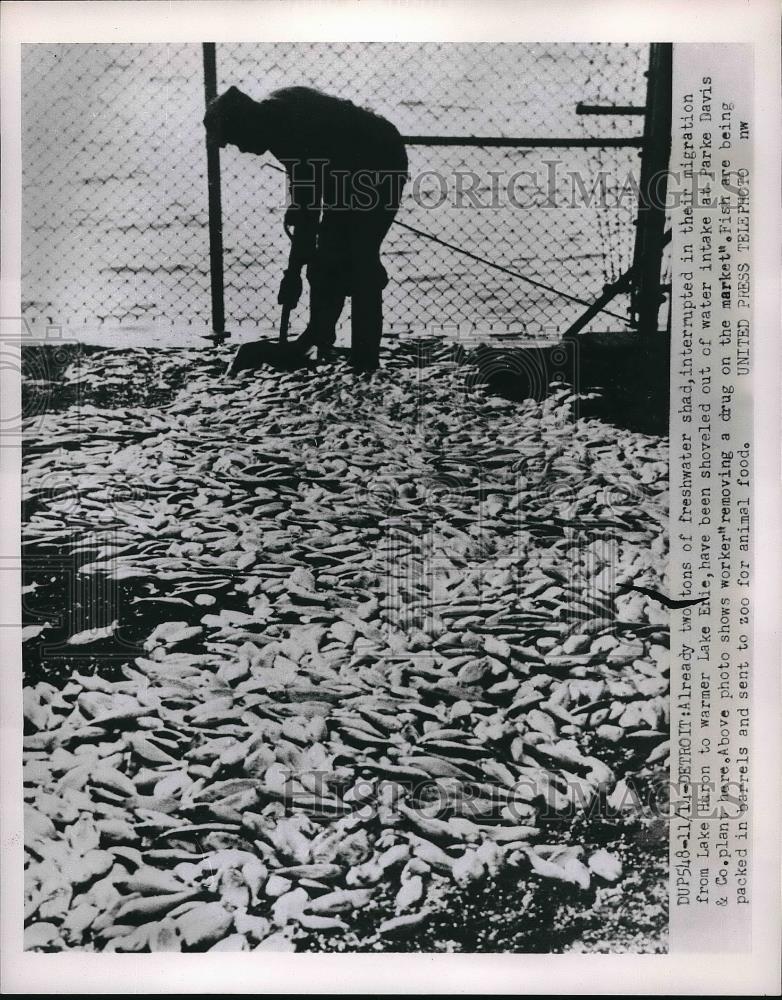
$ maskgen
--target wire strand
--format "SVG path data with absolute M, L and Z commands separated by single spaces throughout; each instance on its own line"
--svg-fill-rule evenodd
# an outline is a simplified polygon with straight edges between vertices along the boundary
M 592 306 L 593 302 L 572 295 L 529 277 L 519 272 L 482 257 L 446 241 L 432 234 L 395 219 L 393 224 L 404 228 L 421 237 L 429 239 L 456 252 L 482 263 L 494 269 L 510 275 L 531 285 L 554 294 L 568 301 L 588 307 Z M 629 318 L 605 309 L 602 312 L 629 324 Z

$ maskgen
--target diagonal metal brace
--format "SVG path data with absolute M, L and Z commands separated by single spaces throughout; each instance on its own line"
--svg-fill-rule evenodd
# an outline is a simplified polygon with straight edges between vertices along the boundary
M 636 268 L 634 264 L 614 282 L 605 286 L 601 295 L 563 334 L 563 339 L 572 338 L 578 333 L 597 315 L 605 309 L 616 296 L 631 289 L 636 273 Z M 669 229 L 664 234 L 660 246 L 665 247 L 671 240 L 673 231 Z

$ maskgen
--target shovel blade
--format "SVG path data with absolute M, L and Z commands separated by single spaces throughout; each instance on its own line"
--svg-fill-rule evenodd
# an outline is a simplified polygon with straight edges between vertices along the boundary
M 233 377 L 242 371 L 255 370 L 265 365 L 278 369 L 287 370 L 304 367 L 308 367 L 310 363 L 305 355 L 295 349 L 292 344 L 282 343 L 270 340 L 263 340 L 242 345 L 239 347 L 226 373 L 228 377 Z

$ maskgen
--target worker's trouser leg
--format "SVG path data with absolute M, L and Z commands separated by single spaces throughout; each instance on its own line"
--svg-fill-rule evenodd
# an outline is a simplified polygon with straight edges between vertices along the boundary
M 357 289 L 352 295 L 351 328 L 351 361 L 354 367 L 360 370 L 372 370 L 378 367 L 382 328 L 382 288 L 376 286 Z
M 378 367 L 383 325 L 382 298 L 383 290 L 388 283 L 388 276 L 380 260 L 380 247 L 395 214 L 395 208 L 383 208 L 367 212 L 358 212 L 353 215 L 350 244 L 350 264 L 352 309 L 351 320 L 351 358 L 353 366 L 360 370 L 372 370 Z
M 318 347 L 319 353 L 326 353 L 336 340 L 336 326 L 344 306 L 345 295 L 337 289 L 330 289 L 317 282 L 316 284 L 310 284 L 310 318 L 307 328 L 294 343 L 295 348 L 304 352 L 314 346 Z
M 295 344 L 306 350 L 316 344 L 322 352 L 335 342 L 335 328 L 347 295 L 352 299 L 351 359 L 357 369 L 374 369 L 378 366 L 382 328 L 382 291 L 388 282 L 388 277 L 380 259 L 380 247 L 394 217 L 397 201 L 389 207 L 369 210 L 340 211 L 324 210 L 318 233 L 316 253 L 306 269 L 311 291 L 311 317 L 309 326 Z

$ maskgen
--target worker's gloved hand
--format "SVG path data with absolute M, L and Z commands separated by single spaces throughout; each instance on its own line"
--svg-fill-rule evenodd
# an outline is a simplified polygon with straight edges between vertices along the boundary
M 291 268 L 285 270 L 279 289 L 278 296 L 278 304 L 294 308 L 298 304 L 302 291 L 302 282 L 300 272 Z

